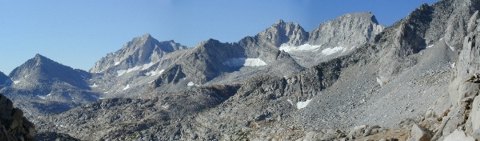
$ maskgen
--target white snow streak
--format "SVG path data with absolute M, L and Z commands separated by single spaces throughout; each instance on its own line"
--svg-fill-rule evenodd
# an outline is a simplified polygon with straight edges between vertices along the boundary
M 286 44 L 282 44 L 279 49 L 280 50 L 282 50 L 286 52 L 301 51 L 316 50 L 322 46 L 319 45 L 315 45 L 305 44 L 298 46 L 291 46 Z
M 325 55 L 329 55 L 342 51 L 346 50 L 345 49 L 344 47 L 335 47 L 331 48 L 326 48 L 321 51 L 321 53 Z
M 377 83 L 381 86 L 383 86 L 383 81 L 379 78 L 377 77 L 376 79 Z
M 129 83 L 128 85 L 123 88 L 123 90 L 128 90 L 130 87 Z
M 451 51 L 455 51 L 455 47 L 451 46 L 450 45 L 450 44 L 445 41 L 444 41 L 447 46 L 448 46 Z M 443 38 L 440 39 L 443 40 Z
M 225 65 L 234 67 L 241 66 L 241 67 L 246 66 L 255 67 L 264 66 L 268 64 L 261 59 L 259 58 L 234 58 L 222 63 Z
M 147 69 L 154 65 L 156 63 L 147 63 L 149 64 L 145 64 L 141 66 L 136 66 L 132 68 L 130 68 L 126 70 L 121 70 L 117 71 L 117 75 L 120 76 L 124 75 L 124 74 L 136 71 L 143 70 Z
M 195 83 L 191 82 L 190 82 L 186 85 L 189 87 L 195 86 Z
M 267 65 L 264 61 L 259 58 L 247 58 L 245 61 L 244 66 L 263 66 Z
M 306 107 L 311 101 L 311 99 L 305 101 L 301 101 L 297 102 L 296 107 L 297 105 L 297 109 L 302 109 Z
M 293 102 L 289 99 L 287 99 L 287 103 L 288 102 L 293 106 L 294 106 Z
M 47 99 L 45 98 L 47 97 L 43 96 L 38 95 L 36 96 L 43 100 Z
M 17 84 L 21 82 L 17 80 L 18 81 L 13 81 L 14 84 Z
M 146 73 L 146 75 L 150 76 L 154 76 L 162 74 L 165 70 L 163 69 L 159 71 L 151 71 Z
M 99 86 L 95 83 L 89 87 L 94 88 L 98 87 Z
M 114 65 L 116 66 L 120 64 L 120 62 L 115 62 Z

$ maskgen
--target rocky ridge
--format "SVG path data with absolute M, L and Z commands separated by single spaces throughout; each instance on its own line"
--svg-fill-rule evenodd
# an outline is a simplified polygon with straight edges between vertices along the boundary
M 457 1 L 444 0 L 431 5 L 422 5 L 405 18 L 384 30 L 376 21 L 373 15 L 365 13 L 349 14 L 321 25 L 315 33 L 323 36 L 308 34 L 297 24 L 279 21 L 270 28 L 253 37 L 247 37 L 235 43 L 224 43 L 212 39 L 201 43 L 194 48 L 179 50 L 163 54 L 156 62 L 140 61 L 120 68 L 111 67 L 93 75 L 91 80 L 85 81 L 93 91 L 99 91 L 108 98 L 55 115 L 37 117 L 34 122 L 41 126 L 39 136 L 65 135 L 85 140 L 275 140 L 469 140 L 480 139 L 477 132 L 478 104 L 478 61 L 478 13 L 480 1 L 474 0 Z M 321 54 L 325 50 L 340 54 L 321 55 L 322 58 L 309 65 L 298 59 L 311 54 Z M 356 45 L 351 50 L 339 53 L 333 46 Z M 319 46 L 329 44 L 315 50 L 297 50 L 306 44 Z M 105 88 L 118 89 L 125 95 L 117 95 L 105 92 Z M 355 34 L 346 34 L 347 27 L 355 27 Z M 289 45 L 293 50 L 288 51 L 281 45 Z M 338 36 L 328 36 L 334 33 L 345 33 Z M 299 52 L 304 52 L 303 56 L 294 55 Z M 345 42 L 339 42 L 347 38 L 352 39 Z
M 95 73 L 99 73 L 113 69 L 115 71 L 123 69 L 126 69 L 146 64 L 158 62 L 164 55 L 175 51 L 185 49 L 186 47 L 172 40 L 170 41 L 163 41 L 161 42 L 155 39 L 149 34 L 142 35 L 144 36 L 134 38 L 129 42 L 125 44 L 123 48 L 100 59 L 90 71 L 90 72 Z
M 12 71 L 9 76 L 11 80 L 11 85 L 1 90 L 5 95 L 13 100 L 16 105 L 27 111 L 26 116 L 30 116 L 62 112 L 82 103 L 87 103 L 95 101 L 98 97 L 96 93 L 90 91 L 87 81 L 90 77 L 90 74 L 84 71 L 71 68 L 63 65 L 38 54 L 37 55 Z

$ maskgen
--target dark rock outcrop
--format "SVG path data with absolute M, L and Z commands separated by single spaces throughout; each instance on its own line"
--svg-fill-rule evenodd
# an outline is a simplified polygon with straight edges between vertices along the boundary
M 13 105 L 12 101 L 11 101 L 2 94 L 0 94 L 0 140 L 5 141 L 34 141 L 35 129 L 34 125 L 23 116 L 23 111 L 17 108 L 14 108 Z

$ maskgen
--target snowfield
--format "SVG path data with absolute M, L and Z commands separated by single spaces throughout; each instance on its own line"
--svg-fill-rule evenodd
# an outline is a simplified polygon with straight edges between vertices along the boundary
M 305 44 L 298 46 L 291 46 L 286 44 L 282 44 L 279 49 L 280 50 L 287 52 L 302 51 L 316 50 L 320 48 L 322 46 L 318 45 L 315 45 Z
M 117 71 L 117 76 L 121 76 L 128 73 L 141 70 L 145 70 L 149 68 L 155 64 L 156 63 L 147 63 L 149 64 L 145 64 L 141 66 L 136 66 L 132 68 L 125 70 L 121 70 Z
M 297 102 L 296 107 L 297 105 L 297 109 L 302 109 L 306 107 L 307 105 L 308 107 L 308 105 L 311 101 L 311 99 L 305 101 L 301 101 Z
M 331 55 L 337 53 L 341 51 L 345 51 L 345 48 L 343 47 L 334 47 L 332 48 L 326 48 L 321 51 L 322 54 L 327 55 Z
M 195 86 L 195 83 L 191 82 L 190 82 L 186 85 L 189 87 Z
M 251 67 L 255 67 L 264 66 L 268 64 L 261 59 L 259 58 L 234 58 L 222 63 L 225 65 L 233 67 L 242 67 L 246 66 Z
M 151 71 L 146 73 L 145 75 L 152 76 L 160 75 L 164 73 L 162 72 L 166 71 L 163 69 L 159 71 Z

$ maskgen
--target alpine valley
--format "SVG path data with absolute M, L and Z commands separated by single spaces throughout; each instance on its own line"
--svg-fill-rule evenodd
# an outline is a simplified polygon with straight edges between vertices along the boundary
M 387 27 L 380 25 L 372 13 L 350 13 L 322 23 L 312 31 L 306 31 L 298 24 L 280 20 L 254 36 L 249 36 L 232 43 L 209 39 L 190 48 L 174 41 L 159 41 L 148 34 L 134 38 L 117 51 L 104 56 L 88 71 L 71 68 L 39 54 L 16 68 L 8 75 L 0 73 L 0 140 L 193 140 L 223 141 L 228 140 L 293 140 L 300 141 L 323 140 L 373 140 L 394 141 L 398 140 L 421 141 L 435 140 L 454 141 L 471 141 L 480 140 L 480 40 L 480 6 L 480 0 L 442 0 L 431 5 L 423 4 L 403 19 Z

